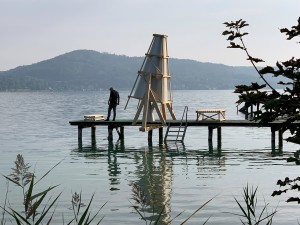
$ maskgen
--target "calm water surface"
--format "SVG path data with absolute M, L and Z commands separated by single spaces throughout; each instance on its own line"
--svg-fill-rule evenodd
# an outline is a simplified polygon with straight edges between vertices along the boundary
M 123 142 L 118 141 L 116 133 L 113 142 L 108 142 L 106 128 L 97 127 L 97 139 L 96 148 L 91 148 L 90 129 L 83 130 L 83 148 L 79 150 L 77 140 L 77 128 L 69 125 L 68 121 L 82 119 L 83 115 L 97 113 L 106 114 L 108 91 L 98 92 L 40 92 L 0 93 L 1 116 L 0 125 L 0 173 L 6 175 L 10 174 L 17 154 L 21 153 L 39 178 L 59 161 L 63 160 L 40 184 L 40 189 L 53 185 L 60 184 L 53 195 L 63 192 L 56 210 L 55 224 L 62 224 L 62 213 L 66 219 L 73 213 L 70 209 L 72 192 L 81 192 L 86 205 L 94 192 L 93 210 L 97 211 L 106 201 L 107 203 L 100 212 L 100 216 L 105 216 L 102 224 L 145 224 L 132 207 L 135 203 L 132 199 L 132 184 L 137 183 L 152 201 L 157 214 L 164 205 L 166 209 L 161 224 L 175 217 L 182 212 L 180 216 L 173 220 L 172 224 L 180 224 L 209 199 L 214 198 L 207 206 L 190 219 L 188 224 L 201 224 L 210 217 L 208 224 L 241 224 L 239 218 L 229 213 L 241 213 L 233 197 L 242 200 L 242 190 L 246 185 L 258 187 L 258 204 L 261 208 L 266 200 L 269 204 L 269 212 L 277 207 L 279 211 L 274 218 L 273 224 L 298 224 L 300 205 L 284 202 L 291 194 L 275 197 L 270 196 L 275 189 L 277 180 L 288 176 L 292 178 L 299 176 L 300 167 L 285 161 L 299 146 L 284 142 L 283 150 L 271 150 L 270 130 L 266 128 L 222 128 L 222 146 L 220 152 L 215 145 L 213 151 L 209 151 L 207 139 L 208 133 L 207 128 L 188 128 L 184 145 L 158 146 L 158 131 L 154 130 L 153 145 L 149 148 L 146 133 L 139 132 L 137 127 L 125 128 L 125 138 Z M 180 118 L 185 105 L 189 107 L 188 119 L 196 119 L 196 108 L 226 108 L 227 119 L 242 119 L 244 115 L 236 113 L 235 103 L 237 96 L 230 91 L 174 91 L 174 109 L 176 116 Z M 137 103 L 133 98 L 129 103 L 128 109 L 123 110 L 130 91 L 120 91 L 121 101 L 118 111 L 118 118 L 134 118 Z M 8 196 L 12 206 L 20 209 L 22 200 L 17 188 L 10 183 Z M 3 205 L 7 185 L 4 178 L 0 176 L 1 205 Z M 145 215 L 150 218 L 152 214 L 149 209 Z

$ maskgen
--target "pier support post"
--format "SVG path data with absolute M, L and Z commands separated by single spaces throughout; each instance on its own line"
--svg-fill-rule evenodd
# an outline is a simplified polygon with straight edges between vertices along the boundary
M 213 136 L 213 127 L 209 126 L 208 129 L 208 141 L 211 142 L 212 142 Z
M 152 146 L 152 142 L 153 130 L 149 130 L 148 133 L 148 145 L 151 146 Z
M 221 149 L 221 145 L 222 139 L 221 141 L 222 138 L 221 127 L 217 127 L 217 143 L 218 149 Z
M 271 148 L 274 149 L 275 149 L 275 140 L 276 136 L 275 138 L 276 130 L 274 127 L 271 127 Z
M 122 125 L 120 128 L 120 132 L 119 137 L 121 140 L 124 140 L 124 128 Z
M 108 140 L 111 141 L 113 140 L 113 131 L 114 127 L 112 126 L 108 126 Z
M 278 142 L 279 148 L 282 148 L 283 146 L 283 132 L 281 128 L 279 128 L 278 133 Z
M 209 126 L 208 129 L 208 138 L 209 150 L 211 151 L 212 150 L 213 142 L 213 127 Z
M 217 129 L 217 145 L 218 151 L 221 151 L 221 138 L 222 140 L 221 126 L 208 126 L 208 139 L 209 151 L 212 152 L 213 150 L 213 131 L 216 127 Z
M 160 127 L 159 130 L 159 145 L 162 145 L 163 143 L 163 127 Z
M 78 126 L 78 142 L 79 148 L 82 148 L 82 127 L 80 126 Z
M 148 133 L 148 141 L 151 141 L 152 143 L 153 130 L 149 130 Z
M 91 138 L 92 146 L 96 146 L 96 126 L 92 126 L 91 129 Z
M 278 146 L 281 150 L 283 146 L 283 131 L 281 127 L 271 127 L 271 142 L 272 150 L 275 150 L 276 136 L 276 131 L 278 131 Z

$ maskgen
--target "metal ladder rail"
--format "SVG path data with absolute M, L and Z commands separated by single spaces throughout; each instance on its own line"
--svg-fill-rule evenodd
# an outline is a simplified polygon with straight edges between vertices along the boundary
M 188 106 L 185 106 L 184 112 L 182 117 L 181 124 L 180 128 L 181 128 L 184 115 L 185 112 L 185 123 L 184 130 L 182 135 L 182 139 L 181 142 L 183 143 L 185 137 L 187 126 L 187 118 Z
M 180 124 L 178 128 L 178 131 L 173 131 L 178 133 L 176 134 L 178 135 L 174 135 L 172 136 L 176 136 L 176 140 L 171 140 L 177 142 L 180 136 L 181 136 L 181 140 L 180 142 L 182 142 L 182 144 L 185 136 L 185 135 L 187 127 L 187 118 L 188 106 L 185 106 L 183 114 L 181 120 Z M 165 136 L 165 143 L 168 139 L 166 138 L 169 136 L 170 128 L 170 124 L 169 122 L 168 126 Z M 183 122 L 185 116 L 185 121 L 184 130 L 182 131 L 181 129 L 183 125 Z M 181 132 L 183 132 L 182 135 L 181 134 Z M 169 141 L 171 141 L 170 139 Z

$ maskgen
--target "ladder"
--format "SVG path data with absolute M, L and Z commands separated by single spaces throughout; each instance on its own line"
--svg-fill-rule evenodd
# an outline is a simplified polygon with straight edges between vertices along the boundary
M 184 111 L 182 116 L 181 121 L 179 126 L 171 126 L 171 123 L 169 123 L 167 128 L 164 140 L 165 144 L 168 141 L 180 142 L 183 143 L 187 127 L 187 118 L 188 106 L 185 106 Z

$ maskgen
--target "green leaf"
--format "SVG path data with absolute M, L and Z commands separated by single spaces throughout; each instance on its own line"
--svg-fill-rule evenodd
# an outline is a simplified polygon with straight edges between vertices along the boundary
M 31 180 L 29 188 L 26 195 L 25 202 L 25 209 L 26 213 L 28 211 L 28 207 L 30 203 L 32 200 L 32 192 L 34 184 L 34 175 L 33 175 Z M 31 216 L 32 212 L 28 214 L 30 214 L 30 216 L 27 215 L 26 218 L 27 219 Z
M 53 206 L 60 196 L 61 196 L 62 192 L 52 201 L 52 202 L 48 207 L 46 211 L 42 213 L 39 219 L 34 225 L 39 225 L 47 214 L 48 212 Z
M 230 46 L 227 47 L 230 48 L 239 48 L 243 50 L 244 48 L 241 46 L 233 42 L 230 42 Z
M 92 202 L 94 195 L 95 194 L 93 194 L 88 205 L 86 209 L 82 215 L 79 221 L 78 225 L 83 225 L 83 223 L 85 219 L 88 214 L 88 211 Z
M 255 63 L 264 62 L 262 59 L 256 58 L 249 56 L 250 57 L 246 60 L 249 60 L 255 62 Z
M 27 214 L 26 219 L 31 218 L 29 217 L 33 215 L 31 214 L 34 214 L 42 202 L 45 197 L 47 193 L 45 193 L 41 198 L 32 205 L 32 209 L 30 213 L 28 213 L 28 216 Z
M 225 30 L 222 34 L 222 35 L 226 36 L 224 35 L 232 34 L 233 36 L 234 32 L 232 31 Z
M 241 26 L 240 24 L 240 28 L 242 28 L 250 25 L 245 22 L 247 21 L 242 21 Z
M 228 36 L 227 40 L 231 41 L 235 39 L 237 37 L 235 35 L 231 35 L 229 36 Z
M 210 199 L 201 206 L 195 211 L 185 220 L 180 224 L 182 225 L 184 224 L 193 216 L 200 210 L 205 207 L 208 203 L 214 199 L 216 197 L 214 197 Z
M 157 218 L 154 224 L 157 225 L 155 224 L 159 224 L 159 220 L 161 217 L 163 213 L 165 206 L 166 205 L 164 205 L 161 210 L 158 217 Z
M 45 177 L 56 167 L 61 163 L 64 159 L 60 161 L 56 164 L 43 175 L 35 184 L 37 184 L 39 182 Z
M 27 222 L 29 221 L 20 214 L 13 209 L 11 208 L 9 209 L 13 212 L 13 216 L 15 219 L 17 223 L 18 221 L 18 225 L 20 221 L 21 225 L 22 224 L 20 220 L 18 219 L 20 219 L 24 222 L 29 225 L 31 225 L 30 222 Z
M 10 178 L 10 177 L 3 175 L 6 179 L 14 183 L 18 186 L 22 187 L 19 183 Z
M 269 66 L 265 67 L 258 71 L 262 74 L 273 73 L 274 73 L 274 68 Z

